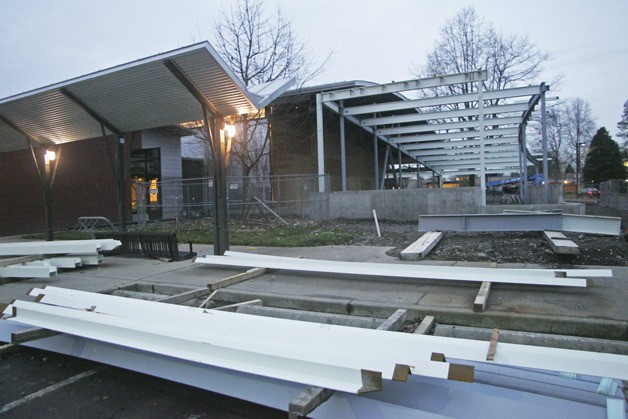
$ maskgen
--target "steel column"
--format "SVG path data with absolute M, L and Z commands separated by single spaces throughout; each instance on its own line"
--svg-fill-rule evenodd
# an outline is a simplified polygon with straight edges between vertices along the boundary
M 541 96 L 541 109 L 542 117 L 541 121 L 542 127 L 542 139 L 543 161 L 543 174 L 544 178 L 543 189 L 543 201 L 545 204 L 549 204 L 549 185 L 548 162 L 547 137 L 547 126 L 546 103 L 546 96 L 545 89 L 542 89 Z
M 172 60 L 165 60 L 164 64 L 168 69 L 179 81 L 201 104 L 205 127 L 211 144 L 213 160 L 214 184 L 214 242 L 213 246 L 215 255 L 222 255 L 229 247 L 227 195 L 226 176 L 226 160 L 223 155 L 222 127 L 223 123 L 222 117 L 214 106 L 192 82 L 187 77 Z M 211 120 L 208 116 L 208 112 L 211 113 Z
M 402 153 L 401 149 L 398 149 L 398 185 L 399 189 L 403 189 L 402 167 Z
M 528 176 L 527 157 L 527 137 L 526 130 L 527 124 L 525 121 L 522 125 L 522 153 L 521 157 L 523 170 L 522 181 L 523 181 L 522 190 L 522 201 L 524 204 L 527 203 L 527 190 L 528 186 L 527 181 Z
M 204 122 L 211 145 L 213 161 L 214 187 L 214 240 L 213 247 L 215 255 L 223 255 L 229 248 L 228 217 L 227 196 L 225 159 L 223 155 L 223 133 L 221 129 L 223 122 L 222 118 L 214 116 L 210 119 L 208 115 L 208 111 L 203 105 L 203 110 Z
M 385 181 L 386 177 L 388 160 L 390 152 L 390 146 L 391 145 L 387 144 L 384 161 L 382 167 L 382 172 L 381 177 L 380 188 L 381 190 L 385 189 Z
M 481 206 L 486 206 L 486 182 L 485 159 L 485 143 L 486 135 L 485 128 L 484 111 L 483 88 L 483 84 L 480 80 L 478 83 L 478 115 L 479 125 L 478 129 L 480 134 L 479 138 L 480 140 L 480 177 L 481 199 Z
M 324 148 L 324 134 L 323 125 L 324 121 L 323 116 L 322 97 L 320 93 L 316 95 L 316 109 L 317 131 L 317 150 L 318 164 L 319 186 L 319 192 L 325 192 L 325 177 L 324 179 L 325 171 Z
M 52 189 L 51 166 L 51 162 L 46 152 L 44 156 L 45 164 L 44 163 L 45 168 L 43 182 L 44 199 L 45 225 L 46 241 L 53 241 L 54 237 L 52 215 Z
M 378 137 L 374 133 L 373 137 L 374 157 L 374 161 L 375 183 L 375 190 L 379 190 L 379 164 L 378 143 Z
M 341 173 L 342 191 L 345 192 L 347 191 L 347 180 L 346 159 L 345 136 L 345 119 L 341 111 L 340 116 L 340 137 L 341 159 Z M 341 99 L 339 104 L 341 109 L 343 108 L 343 101 Z

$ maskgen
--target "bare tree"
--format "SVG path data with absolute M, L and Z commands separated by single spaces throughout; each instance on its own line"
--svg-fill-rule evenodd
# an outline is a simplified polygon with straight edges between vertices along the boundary
M 557 105 L 549 106 L 547 110 L 547 134 L 548 156 L 550 159 L 548 166 L 549 170 L 549 177 L 553 179 L 564 179 L 565 162 L 569 159 L 566 156 L 566 150 L 564 138 L 564 119 L 565 115 L 564 108 L 558 103 Z M 535 118 L 539 123 L 542 115 L 537 115 Z
M 628 158 L 628 100 L 626 100 L 623 105 L 623 110 L 621 116 L 621 120 L 617 123 L 617 127 L 618 131 L 617 136 L 623 140 L 623 144 L 620 144 L 621 153 L 624 158 Z
M 543 64 L 550 59 L 550 54 L 539 49 L 526 35 L 499 33 L 492 24 L 479 17 L 473 7 L 465 7 L 440 28 L 440 36 L 423 65 L 415 65 L 411 72 L 418 77 L 422 77 L 487 69 L 490 78 L 484 83 L 488 89 L 501 89 L 529 83 L 537 79 L 543 68 Z M 434 95 L 471 93 L 478 88 L 474 82 L 447 86 L 433 91 Z M 471 104 L 463 104 L 464 108 Z
M 261 0 L 241 0 L 227 8 L 222 10 L 218 19 L 214 21 L 213 42 L 219 53 L 231 68 L 247 87 L 275 81 L 279 79 L 294 77 L 299 87 L 321 74 L 332 56 L 331 52 L 319 63 L 304 41 L 295 34 L 291 20 L 286 18 L 279 8 L 272 14 L 267 13 Z M 238 115 L 236 122 L 237 132 L 231 147 L 231 155 L 237 161 L 236 165 L 230 165 L 230 174 L 243 176 L 243 200 L 248 201 L 249 177 L 254 173 L 265 175 L 269 173 L 269 143 L 271 138 L 272 110 L 268 108 L 255 115 Z
M 591 139 L 596 129 L 596 125 L 591 110 L 590 105 L 585 99 L 579 98 L 565 100 L 564 106 L 565 118 L 564 133 L 568 147 L 568 154 L 570 161 L 581 167 L 582 159 L 586 154 Z M 580 156 L 580 161 L 576 161 L 578 153 Z

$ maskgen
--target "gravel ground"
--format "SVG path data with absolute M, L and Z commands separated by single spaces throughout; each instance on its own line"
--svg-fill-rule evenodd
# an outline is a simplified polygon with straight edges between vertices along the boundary
M 580 246 L 581 254 L 577 256 L 555 256 L 539 232 L 494 232 L 488 233 L 446 232 L 442 240 L 425 259 L 430 260 L 475 261 L 505 263 L 534 263 L 558 267 L 577 265 L 625 266 L 628 262 L 628 243 L 624 237 L 614 237 L 590 234 L 566 233 L 564 234 Z M 400 251 L 418 239 L 423 234 L 416 231 L 418 223 L 400 223 L 380 221 L 382 237 L 377 236 L 374 222 L 370 220 L 335 220 L 324 224 L 325 225 L 346 230 L 363 232 L 364 238 L 352 244 L 361 245 L 389 246 L 395 248 L 387 253 L 397 258 Z M 595 215 L 622 216 L 622 231 L 626 231 L 628 223 L 628 214 L 623 214 L 595 205 L 587 205 L 587 214 Z

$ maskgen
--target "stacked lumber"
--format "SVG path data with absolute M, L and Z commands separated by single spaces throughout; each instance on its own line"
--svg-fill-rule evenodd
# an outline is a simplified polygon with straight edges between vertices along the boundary
M 103 252 L 110 251 L 121 245 L 120 241 L 107 239 L 91 240 L 45 241 L 0 243 L 0 278 L 46 278 L 56 275 L 58 268 L 67 269 L 75 269 L 89 265 L 100 265 L 103 261 Z

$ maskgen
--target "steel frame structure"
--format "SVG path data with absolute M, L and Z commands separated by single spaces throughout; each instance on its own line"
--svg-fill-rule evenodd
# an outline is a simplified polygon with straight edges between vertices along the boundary
M 486 174 L 516 170 L 520 173 L 527 172 L 528 164 L 534 165 L 536 161 L 526 149 L 525 126 L 539 101 L 545 106 L 545 94 L 550 88 L 545 84 L 490 91 L 484 90 L 483 83 L 488 77 L 486 70 L 468 72 L 320 93 L 316 95 L 317 129 L 318 173 L 325 174 L 323 120 L 323 106 L 340 115 L 341 167 L 343 191 L 346 191 L 346 167 L 344 121 L 346 119 L 373 134 L 375 141 L 379 140 L 398 149 L 400 153 L 416 161 L 417 173 L 422 166 L 440 175 L 449 174 L 479 175 L 482 191 L 482 205 L 486 204 Z M 406 99 L 401 93 L 461 83 L 471 83 L 477 86 L 473 93 L 450 95 L 417 99 Z M 377 103 L 377 97 L 383 94 L 395 94 L 402 100 Z M 367 105 L 362 104 L 351 106 L 350 100 L 372 98 L 375 103 Z M 543 168 L 547 179 L 547 153 L 544 151 Z M 549 201 L 547 181 L 544 188 L 544 200 Z M 546 135 L 543 129 L 543 149 L 546 150 Z M 320 193 L 326 189 L 322 182 L 319 186 Z M 522 198 L 525 198 L 525 185 L 522 185 Z M 440 111 L 438 107 L 444 107 L 449 110 Z M 512 99 L 525 100 L 518 103 Z M 379 164 L 376 158 L 377 171 Z

